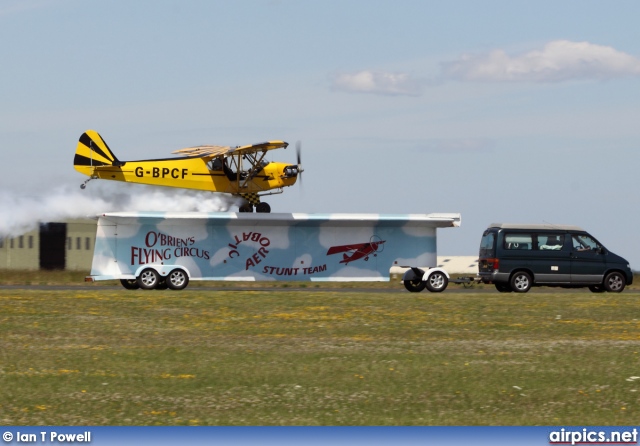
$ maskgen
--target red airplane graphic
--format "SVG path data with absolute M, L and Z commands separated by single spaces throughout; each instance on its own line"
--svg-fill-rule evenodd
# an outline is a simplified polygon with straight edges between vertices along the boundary
M 369 255 L 377 256 L 376 252 L 381 252 L 383 247 L 381 245 L 385 243 L 385 241 L 376 236 L 372 236 L 370 242 L 330 247 L 326 255 L 330 255 L 339 253 L 343 253 L 343 259 L 339 262 L 347 264 L 350 262 L 364 258 L 365 262 L 369 260 Z

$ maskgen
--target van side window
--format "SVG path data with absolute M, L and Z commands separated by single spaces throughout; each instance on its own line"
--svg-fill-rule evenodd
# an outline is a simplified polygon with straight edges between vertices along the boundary
M 504 248 L 507 250 L 531 250 L 533 245 L 533 239 L 532 234 L 522 233 L 515 234 L 505 234 L 504 239 Z
M 540 250 L 561 250 L 564 245 L 564 234 L 538 234 L 538 245 Z
M 601 246 L 594 240 L 590 237 L 586 235 L 578 234 L 574 234 L 572 237 L 574 250 L 579 251 L 584 251 L 595 250 Z

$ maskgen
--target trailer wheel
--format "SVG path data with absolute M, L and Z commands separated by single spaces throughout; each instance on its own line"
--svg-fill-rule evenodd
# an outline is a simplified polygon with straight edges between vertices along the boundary
M 164 278 L 160 278 L 156 287 L 154 288 L 157 290 L 164 290 L 168 289 L 168 285 L 166 279 Z
M 429 274 L 428 278 L 426 282 L 426 288 L 431 292 L 442 292 L 447 288 L 448 284 L 448 278 L 443 272 L 439 271 L 435 271 Z
M 403 282 L 406 289 L 411 292 L 419 292 L 423 290 L 425 288 L 426 284 L 419 278 L 415 278 L 417 279 L 409 280 L 404 280 Z
M 136 279 L 120 279 L 120 282 L 125 289 L 131 290 L 135 290 L 141 288 L 138 284 Z
M 167 287 L 173 290 L 181 290 L 187 287 L 189 282 L 189 278 L 186 272 L 181 269 L 173 269 L 166 278 Z
M 137 278 L 137 282 L 140 288 L 145 290 L 149 290 L 153 289 L 157 287 L 159 283 L 159 275 L 153 268 L 148 268 L 143 270 Z

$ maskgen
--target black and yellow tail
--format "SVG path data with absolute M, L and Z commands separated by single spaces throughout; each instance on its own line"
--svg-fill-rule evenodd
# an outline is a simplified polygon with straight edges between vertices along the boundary
M 119 167 L 125 164 L 119 161 L 99 134 L 93 130 L 88 130 L 80 136 L 74 159 L 74 168 L 78 171 L 89 176 L 93 176 L 97 167 L 104 166 L 112 166 Z

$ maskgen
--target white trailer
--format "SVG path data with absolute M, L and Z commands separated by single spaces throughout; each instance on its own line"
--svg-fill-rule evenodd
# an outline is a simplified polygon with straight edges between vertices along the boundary
M 437 228 L 460 226 L 461 214 L 406 214 L 400 215 L 366 214 L 193 213 L 124 212 L 99 215 L 91 274 L 86 281 L 119 279 L 126 288 L 152 289 L 157 288 L 184 289 L 191 280 L 263 281 L 388 281 L 391 267 L 408 267 L 402 280 L 409 291 L 420 291 L 426 287 L 431 291 L 442 291 L 447 287 L 449 276 L 444 270 L 437 268 Z

